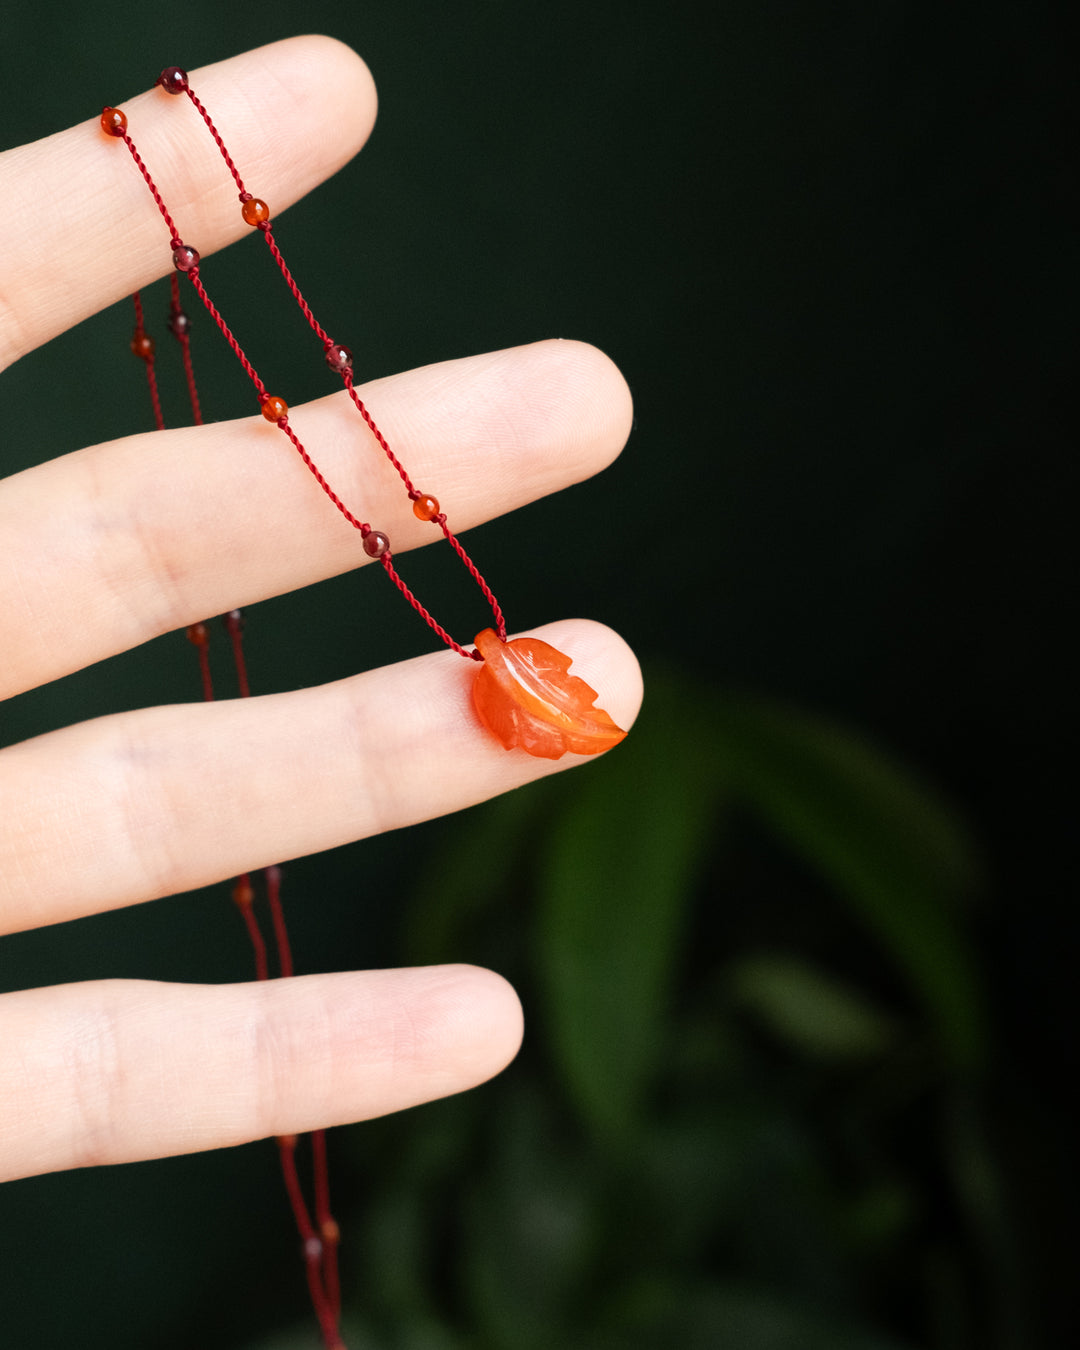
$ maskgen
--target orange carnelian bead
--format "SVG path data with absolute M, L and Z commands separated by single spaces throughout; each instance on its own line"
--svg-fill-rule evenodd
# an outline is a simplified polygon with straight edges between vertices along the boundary
M 154 340 L 147 334 L 140 330 L 135 333 L 130 342 L 130 349 L 135 355 L 148 362 L 153 359 L 155 351 Z
M 252 906 L 254 899 L 254 891 L 249 879 L 245 877 L 237 881 L 233 887 L 232 896 L 234 902 L 242 909 Z
M 413 501 L 413 511 L 416 517 L 423 521 L 430 521 L 440 514 L 440 507 L 437 499 L 429 495 L 422 495 Z
M 269 218 L 269 208 L 265 202 L 256 198 L 251 198 L 242 204 L 241 213 L 243 218 L 248 225 L 255 227 Z
M 270 394 L 262 403 L 261 410 L 263 417 L 272 422 L 277 422 L 287 417 L 289 409 L 284 399 Z
M 127 128 L 127 119 L 125 114 L 117 108 L 105 107 L 101 115 L 100 122 L 103 130 L 108 134 L 117 137 L 122 137 Z
M 188 626 L 186 633 L 188 640 L 197 646 L 205 646 L 208 642 L 208 633 L 205 623 L 198 622 Z

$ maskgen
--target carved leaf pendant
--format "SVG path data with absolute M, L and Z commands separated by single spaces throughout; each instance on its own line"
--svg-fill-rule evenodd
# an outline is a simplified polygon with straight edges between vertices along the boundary
M 601 753 L 623 739 L 626 734 L 605 711 L 593 707 L 598 694 L 582 680 L 567 673 L 572 659 L 548 644 L 536 638 L 518 638 L 504 644 L 490 627 L 477 636 L 474 643 L 484 658 L 473 685 L 473 703 L 482 722 L 508 749 L 519 747 L 537 757 L 557 759 L 568 751 L 584 755 Z

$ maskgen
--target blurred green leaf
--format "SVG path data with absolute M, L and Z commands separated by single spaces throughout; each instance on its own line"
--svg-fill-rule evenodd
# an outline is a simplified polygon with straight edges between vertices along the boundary
M 569 1151 L 558 1137 L 553 1114 L 541 1091 L 517 1079 L 500 1113 L 485 1175 L 467 1197 L 462 1264 L 472 1308 L 487 1345 L 542 1350 L 564 1343 L 583 1293 L 583 1284 L 593 1257 L 600 1210 L 597 1173 L 580 1151 Z
M 839 889 L 883 943 L 914 986 L 937 1024 L 938 1035 L 957 1063 L 971 1067 L 983 1054 L 984 1027 L 973 958 L 957 917 L 956 900 L 974 886 L 976 871 L 971 844 L 945 804 L 927 786 L 857 736 L 810 715 L 756 698 L 727 695 L 715 701 L 712 718 L 715 751 L 734 792 L 752 804 L 771 827 Z
M 605 1328 L 581 1344 L 592 1350 L 665 1350 L 676 1345 L 681 1350 L 853 1350 L 906 1350 L 903 1343 L 844 1319 L 778 1296 L 776 1289 L 729 1284 L 697 1284 L 675 1280 L 636 1285 L 611 1312 Z
M 457 816 L 448 825 L 445 842 L 435 865 L 423 870 L 409 908 L 404 943 L 409 959 L 421 964 L 465 959 L 458 943 L 461 932 L 484 909 L 497 902 L 512 903 L 522 846 L 535 835 L 538 820 L 543 818 L 557 792 L 559 781 L 551 778 L 502 795 Z
M 348 1131 L 346 1138 L 354 1147 L 353 1165 L 359 1172 L 374 1159 L 376 1183 L 365 1193 L 360 1238 L 343 1247 L 343 1276 L 367 1291 L 363 1308 L 382 1327 L 394 1330 L 387 1338 L 394 1350 L 411 1342 L 398 1336 L 406 1327 L 421 1328 L 438 1317 L 432 1290 L 445 1264 L 443 1253 L 433 1248 L 432 1236 L 453 1204 L 453 1189 L 463 1172 L 469 1168 L 479 1121 L 490 1106 L 474 1094 L 462 1094 L 429 1104 L 425 1109 L 403 1118 L 388 1119 Z
M 896 1176 L 887 1176 L 877 1180 L 844 1207 L 842 1220 L 852 1242 L 863 1251 L 896 1243 L 901 1234 L 909 1230 L 916 1217 L 916 1201 L 909 1186 Z
M 661 1051 L 665 1013 L 685 910 L 692 896 L 694 872 L 713 841 L 719 797 L 693 709 L 687 710 L 685 689 L 660 679 L 650 682 L 644 711 L 627 741 L 601 762 L 579 771 L 552 830 L 540 867 L 538 962 L 552 1054 L 582 1118 L 595 1133 L 609 1140 L 631 1129 Z
M 792 956 L 764 953 L 741 958 L 728 972 L 728 988 L 739 1005 L 750 1012 L 789 1047 L 821 1060 L 857 1059 L 880 1054 L 893 1040 L 894 1026 L 888 1018 L 873 1008 L 865 997 L 805 961 Z

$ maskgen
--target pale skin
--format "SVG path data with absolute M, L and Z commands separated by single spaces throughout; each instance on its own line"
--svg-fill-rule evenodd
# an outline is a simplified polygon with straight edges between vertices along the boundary
M 223 882 L 239 873 L 451 812 L 582 762 L 572 755 L 555 764 L 504 750 L 477 725 L 467 696 L 472 664 L 444 650 L 330 685 L 250 700 L 150 708 L 74 725 L 0 751 L 0 936 Z M 518 1049 L 523 1017 L 515 992 L 498 974 L 465 966 L 297 976 L 293 979 L 206 987 L 111 979 L 14 992 L 0 998 L 0 1179 L 191 1152 L 383 1115 L 477 1085 L 504 1067 Z M 13 696 L 185 625 L 357 567 L 359 545 L 274 428 L 257 416 L 90 446 L 0 482 L 0 697 Z M 597 472 L 619 453 L 630 430 L 631 400 L 621 374 L 595 347 L 554 340 L 440 364 L 374 382 L 359 390 L 417 482 L 454 500 L 453 528 L 466 529 Z M 0 157 L 0 365 L 6 366 L 75 323 L 166 273 L 168 236 L 124 146 L 99 132 L 96 119 Z M 190 74 L 251 186 L 279 212 L 344 165 L 361 147 L 375 122 L 375 85 L 360 58 L 333 39 L 309 37 L 274 44 Z M 246 232 L 214 146 L 168 95 L 153 91 L 122 101 L 134 136 L 184 234 L 205 257 Z M 361 503 L 367 520 L 391 522 L 396 553 L 431 539 L 431 527 L 412 519 L 397 476 L 379 461 L 343 394 L 291 411 L 293 425 L 345 500 Z M 630 726 L 642 697 L 638 666 L 623 641 L 603 626 L 570 619 L 537 631 L 566 652 L 620 726 Z M 109 241 L 86 267 L 85 240 Z

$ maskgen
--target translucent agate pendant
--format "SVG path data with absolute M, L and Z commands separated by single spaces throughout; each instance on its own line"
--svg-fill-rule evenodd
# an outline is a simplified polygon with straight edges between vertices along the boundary
M 520 748 L 537 757 L 557 759 L 567 752 L 585 755 L 600 753 L 621 741 L 626 735 L 605 711 L 593 707 L 598 694 L 582 680 L 568 674 L 571 658 L 537 638 L 518 638 L 504 643 L 490 627 L 477 636 L 474 643 L 484 659 L 473 684 L 473 703 L 482 722 L 507 749 Z

